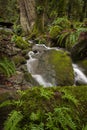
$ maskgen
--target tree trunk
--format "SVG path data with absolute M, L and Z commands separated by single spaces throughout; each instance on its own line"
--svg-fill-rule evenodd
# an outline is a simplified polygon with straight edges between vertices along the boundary
M 35 0 L 19 0 L 20 16 L 20 22 L 23 29 L 26 33 L 27 33 L 31 30 L 33 25 L 34 25 L 35 21 L 35 15 L 36 17 L 35 12 Z

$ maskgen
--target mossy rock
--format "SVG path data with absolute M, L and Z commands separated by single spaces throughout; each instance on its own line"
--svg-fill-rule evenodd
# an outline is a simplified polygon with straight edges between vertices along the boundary
M 72 65 L 72 62 L 70 58 L 67 54 L 66 52 L 58 51 L 51 51 L 49 55 L 50 55 L 49 58 L 49 62 L 53 67 L 55 71 L 57 80 L 57 84 L 56 82 L 57 85 L 63 85 L 61 86 L 68 85 L 73 85 L 74 83 L 74 77 Z
M 74 83 L 74 73 L 73 71 L 71 58 L 68 56 L 67 52 L 61 51 L 63 50 L 48 49 L 44 46 L 37 45 L 32 49 L 36 49 L 37 53 L 39 50 L 39 54 L 35 54 L 31 57 L 33 57 L 37 59 L 34 63 L 33 65 L 32 63 L 33 68 L 31 69 L 33 69 L 33 73 L 36 75 L 41 75 L 41 76 L 46 83 L 47 85 L 45 86 L 55 86 L 62 85 L 60 86 L 69 85 L 73 85 Z
M 35 82 L 35 80 L 31 75 L 30 73 L 26 72 L 25 71 L 24 76 L 25 81 L 29 82 L 31 85 L 32 86 L 39 86 L 39 84 L 38 84 L 36 80 Z
M 19 66 L 19 65 L 27 63 L 26 62 L 26 60 L 23 56 L 17 55 L 12 58 L 12 59 L 15 64 L 15 65 Z

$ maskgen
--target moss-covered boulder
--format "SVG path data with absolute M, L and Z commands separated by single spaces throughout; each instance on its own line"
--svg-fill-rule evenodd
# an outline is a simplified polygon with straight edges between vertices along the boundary
M 37 81 L 38 79 L 40 84 L 43 81 L 44 86 L 53 86 L 62 85 L 60 86 L 69 85 L 73 85 L 74 83 L 74 76 L 73 72 L 72 63 L 70 58 L 67 54 L 67 53 L 61 50 L 49 49 L 45 48 L 45 45 L 43 49 L 43 47 L 39 45 L 36 49 L 37 49 L 36 52 L 39 51 L 39 53 L 35 53 L 32 55 L 32 59 L 33 58 L 37 60 L 30 61 L 27 65 L 29 64 L 31 73 L 36 79 Z M 35 45 L 34 48 L 35 49 Z M 40 47 L 40 51 L 39 49 Z M 41 50 L 42 48 L 42 52 Z
M 74 76 L 73 72 L 72 63 L 70 58 L 67 54 L 66 52 L 58 51 L 56 51 L 52 50 L 51 52 L 50 50 L 49 58 L 49 62 L 52 66 L 53 70 L 54 69 L 56 76 L 56 85 L 73 85 L 74 81 Z

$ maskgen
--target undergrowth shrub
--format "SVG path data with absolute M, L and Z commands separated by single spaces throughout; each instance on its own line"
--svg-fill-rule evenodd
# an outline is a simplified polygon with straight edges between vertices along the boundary
M 57 46 L 65 48 L 69 50 L 70 50 L 72 46 L 78 42 L 80 34 L 83 32 L 87 32 L 87 28 L 86 24 L 79 22 L 72 22 L 70 21 L 65 17 L 61 18 L 59 18 L 55 19 L 51 25 L 50 27 L 49 25 L 49 34 L 51 39 L 54 40 L 54 46 Z
M 5 130 L 86 130 L 87 120 L 85 111 L 81 111 L 85 109 L 84 107 L 86 107 L 87 100 L 86 95 L 87 97 L 86 89 L 87 91 L 87 86 L 82 86 L 76 87 L 72 86 L 74 87 L 65 87 L 64 89 L 62 88 L 57 87 L 51 88 L 35 87 L 30 89 L 26 91 L 19 91 L 19 100 L 13 101 L 8 102 L 9 106 L 10 104 L 15 106 L 14 110 L 12 111 L 7 120 L 5 123 Z M 1 105 L 0 106 L 1 107 L 5 107 L 5 103 Z M 77 91 L 79 90 L 77 89 L 81 90 L 82 91 Z M 85 88 L 85 92 L 83 91 Z
M 52 39 L 56 39 L 58 35 L 59 35 L 61 31 L 61 27 L 57 25 L 50 27 L 50 31 L 49 32 L 50 36 Z
M 80 28 L 66 30 L 60 33 L 62 34 L 58 35 L 57 39 L 58 37 L 58 39 L 57 43 L 61 46 L 65 46 L 65 48 L 70 49 L 73 45 L 77 43 L 80 35 L 82 32 L 87 32 L 87 28 L 79 27 Z
M 71 22 L 66 18 L 68 17 L 59 17 L 53 21 L 53 25 L 57 25 L 61 27 L 62 30 L 69 28 L 70 28 L 71 24 Z
M 21 113 L 22 112 L 14 111 L 16 110 L 12 111 L 7 120 L 5 123 L 5 125 L 4 130 L 21 130 L 21 128 L 19 128 L 18 123 L 22 120 L 23 116 Z
M 13 31 L 16 35 L 20 36 L 21 35 L 23 31 L 21 25 L 14 25 L 13 27 Z
M 16 46 L 21 49 L 27 49 L 29 47 L 29 43 L 20 36 L 14 35 L 13 34 L 12 40 L 11 38 L 12 42 L 15 42 Z

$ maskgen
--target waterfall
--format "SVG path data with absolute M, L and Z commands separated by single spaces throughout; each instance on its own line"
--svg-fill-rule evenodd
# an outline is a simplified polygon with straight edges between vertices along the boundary
M 36 70 L 37 72 L 36 68 L 37 70 L 38 60 L 35 58 L 33 58 L 34 52 L 32 51 L 30 51 L 29 54 L 28 54 L 30 59 L 27 61 L 27 67 L 30 74 L 31 72 L 32 77 L 41 85 L 45 87 L 50 86 L 51 88 L 52 84 L 46 81 L 45 80 L 42 75 L 38 74 L 35 73 L 37 73 Z
M 52 49 L 61 50 L 61 48 L 53 48 L 47 47 L 44 45 L 38 45 L 37 43 L 35 47 L 33 47 L 33 51 L 30 51 L 28 55 L 29 55 L 29 60 L 27 62 L 27 66 L 29 73 L 31 73 L 32 76 L 39 84 L 45 86 L 43 87 L 51 86 L 55 86 L 55 83 L 53 81 L 49 80 L 48 81 L 46 76 L 44 76 L 44 73 L 46 72 L 42 72 L 41 74 L 41 69 L 39 73 L 38 71 L 38 64 L 39 64 L 41 63 L 38 63 L 38 59 L 37 56 L 38 58 L 40 54 L 44 52 L 43 51 L 51 50 Z M 85 74 L 83 72 L 82 68 L 81 68 L 77 65 L 76 64 L 72 64 L 74 72 L 75 78 L 75 85 L 76 83 L 83 84 L 87 84 L 87 78 Z
M 75 76 L 75 83 L 78 82 L 85 84 L 87 84 L 87 78 L 83 72 L 82 67 L 81 69 L 78 65 L 74 64 L 73 63 L 73 67 Z

